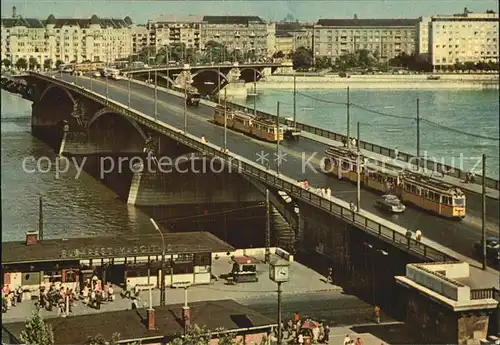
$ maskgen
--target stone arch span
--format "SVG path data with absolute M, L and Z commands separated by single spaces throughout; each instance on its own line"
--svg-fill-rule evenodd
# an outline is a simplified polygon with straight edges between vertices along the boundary
M 252 70 L 256 72 L 256 74 L 262 78 L 263 77 L 262 72 L 257 69 L 258 68 L 247 67 L 245 68 L 240 69 L 240 73 L 242 73 L 247 70 Z
M 192 76 L 193 79 L 197 76 L 201 74 L 202 73 L 211 72 L 221 76 L 228 84 L 230 82 L 226 75 L 223 74 L 223 73 L 216 69 L 203 69 L 194 73 Z
M 54 84 L 50 84 L 49 86 L 45 88 L 40 97 L 39 102 L 41 102 L 47 93 L 52 89 L 58 89 L 64 91 L 68 97 L 72 101 L 73 105 L 76 104 L 76 100 L 75 99 L 71 93 L 67 88 L 64 88 Z
M 163 78 L 163 79 L 168 81 L 170 84 L 171 85 L 175 85 L 175 81 L 171 78 L 167 76 L 163 76 L 162 74 L 161 78 Z
M 113 115 L 121 117 L 133 126 L 144 140 L 148 140 L 148 137 L 142 129 L 137 123 L 136 121 L 120 114 L 115 111 L 108 108 L 102 108 L 95 113 L 89 121 L 88 124 L 88 128 L 90 129 L 93 123 L 99 118 L 104 115 Z

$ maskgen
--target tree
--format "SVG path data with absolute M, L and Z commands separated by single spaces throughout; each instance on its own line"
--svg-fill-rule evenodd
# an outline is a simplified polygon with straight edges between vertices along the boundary
M 31 69 L 35 69 L 39 66 L 38 61 L 36 58 L 32 57 L 30 57 L 28 61 L 29 68 Z
M 26 321 L 24 330 L 21 333 L 20 337 L 23 342 L 27 345 L 38 345 L 42 344 L 47 345 L 54 345 L 54 337 L 51 326 L 46 324 L 40 314 L 40 308 L 36 308 L 31 318 Z
M 293 54 L 292 58 L 293 62 L 293 67 L 295 70 L 302 69 L 307 69 L 311 67 L 313 62 L 312 51 L 304 47 L 299 47 Z
M 47 70 L 52 68 L 52 59 L 48 58 L 50 59 L 46 59 L 44 62 L 44 69 L 48 69 Z
M 55 67 L 58 69 L 60 66 L 61 65 L 65 64 L 63 63 L 65 62 L 61 60 L 57 60 L 55 64 Z
M 1 65 L 5 67 L 5 68 L 9 68 L 11 65 L 12 64 L 10 60 L 8 59 L 4 59 L 1 61 Z
M 285 56 L 285 55 L 281 50 L 276 52 L 275 52 L 272 57 L 275 58 L 284 58 Z
M 233 332 L 225 332 L 219 334 L 219 340 L 218 345 L 236 345 L 237 343 L 235 340 L 236 334 Z M 220 328 L 215 331 L 221 332 L 225 331 L 223 330 L 225 329 Z
M 216 63 L 220 63 L 225 61 L 227 60 L 229 55 L 230 55 L 226 46 L 225 45 L 215 41 L 211 40 L 212 41 L 208 41 L 205 45 L 205 54 L 204 59 L 207 63 L 212 61 Z
M 28 65 L 27 60 L 23 58 L 19 58 L 16 62 L 16 64 L 15 65 L 17 69 L 26 69 Z
M 330 58 L 326 57 L 317 57 L 315 63 L 315 68 L 318 69 L 323 69 L 331 67 L 331 62 Z
M 464 63 L 460 62 L 456 62 L 454 65 L 454 69 L 457 71 L 461 71 L 461 72 L 465 71 L 466 67 Z
M 87 341 L 83 344 L 86 345 L 119 345 L 120 335 L 119 333 L 114 333 L 109 341 L 104 338 L 102 334 L 99 334 L 95 336 L 91 337 L 89 337 Z M 128 345 L 141 345 L 140 342 L 135 342 L 131 344 Z
M 183 337 L 179 337 L 172 340 L 171 345 L 208 345 L 208 344 L 212 337 L 210 331 L 204 327 L 200 327 L 196 325 L 191 325 L 189 329 L 187 334 Z

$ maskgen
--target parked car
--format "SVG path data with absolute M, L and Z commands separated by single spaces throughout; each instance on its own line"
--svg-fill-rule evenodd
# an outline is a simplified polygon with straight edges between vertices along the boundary
M 486 240 L 486 255 L 488 260 L 494 263 L 498 264 L 500 261 L 500 241 L 499 237 L 488 237 Z M 482 257 L 482 243 L 483 242 L 479 241 L 474 244 L 474 248 L 475 252 L 478 256 L 478 257 Z
M 406 208 L 405 206 L 398 197 L 394 195 L 388 194 L 389 195 L 384 195 L 379 199 L 376 202 L 376 206 L 385 211 L 395 213 L 400 213 L 404 212 Z

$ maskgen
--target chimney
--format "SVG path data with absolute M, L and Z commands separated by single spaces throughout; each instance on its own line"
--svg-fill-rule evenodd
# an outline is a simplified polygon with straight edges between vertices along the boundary
M 148 331 L 151 331 L 156 330 L 155 321 L 155 310 L 153 309 L 148 309 L 147 312 L 147 323 Z
M 190 326 L 190 307 L 186 306 L 184 306 L 182 307 L 184 326 L 184 330 L 185 334 L 188 334 Z
M 38 240 L 38 232 L 34 231 L 30 231 L 26 233 L 26 245 L 28 246 L 32 245 L 36 245 Z
M 13 6 L 12 9 L 12 18 L 17 18 L 17 13 L 16 6 Z

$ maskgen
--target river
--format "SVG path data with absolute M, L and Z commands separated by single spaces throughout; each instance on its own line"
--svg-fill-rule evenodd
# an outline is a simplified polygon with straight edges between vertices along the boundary
M 464 169 L 471 169 L 479 162 L 483 152 L 487 157 L 486 175 L 498 179 L 499 173 L 498 141 L 499 119 L 499 97 L 498 90 L 473 91 L 469 90 L 441 90 L 437 91 L 419 90 L 356 90 L 350 89 L 350 102 L 372 110 L 370 112 L 354 106 L 350 106 L 351 136 L 356 136 L 356 124 L 360 121 L 360 136 L 362 140 L 387 147 L 397 148 L 402 152 L 416 154 L 416 142 L 417 134 L 416 117 L 417 109 L 416 100 L 419 99 L 421 155 L 426 151 L 429 157 L 435 157 L 438 161 Z M 346 133 L 347 122 L 346 107 L 347 92 L 343 90 L 301 90 L 297 84 L 296 109 L 297 121 L 341 133 Z M 255 101 L 257 109 L 275 114 L 278 100 L 280 102 L 280 116 L 293 117 L 293 90 L 263 90 L 259 92 L 257 84 L 258 97 Z M 254 106 L 254 99 L 250 97 L 245 100 L 234 99 L 235 103 L 245 104 L 250 107 Z M 458 133 L 461 131 L 476 135 L 469 135 Z M 474 168 L 481 172 L 481 164 Z M 429 124 L 426 120 L 431 121 L 436 124 Z M 453 129 L 443 129 L 449 126 Z

